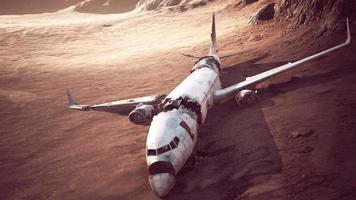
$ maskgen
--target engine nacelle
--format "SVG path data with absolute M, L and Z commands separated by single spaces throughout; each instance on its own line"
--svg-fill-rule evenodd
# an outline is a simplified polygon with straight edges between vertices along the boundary
M 240 106 L 249 105 L 257 103 L 259 99 L 257 93 L 257 91 L 246 90 L 242 90 L 236 95 L 235 99 L 238 105 Z
M 155 109 L 154 106 L 150 105 L 138 104 L 135 109 L 129 113 L 129 119 L 132 123 L 140 125 L 144 125 L 149 124 L 152 120 L 155 113 Z

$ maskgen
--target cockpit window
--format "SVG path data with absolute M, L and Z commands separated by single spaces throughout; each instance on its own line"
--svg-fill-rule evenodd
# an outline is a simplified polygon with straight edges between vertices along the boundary
M 147 152 L 147 156 L 154 156 L 159 155 L 174 149 L 177 148 L 177 147 L 179 143 L 179 138 L 177 137 L 175 137 L 170 143 L 164 146 L 157 149 L 148 149 Z
M 176 136 L 173 140 L 173 141 L 176 145 L 177 147 L 179 143 L 179 138 L 177 137 Z
M 158 149 L 157 148 L 157 153 L 158 155 L 162 154 L 171 150 L 171 147 L 168 145 L 166 145 L 162 147 Z

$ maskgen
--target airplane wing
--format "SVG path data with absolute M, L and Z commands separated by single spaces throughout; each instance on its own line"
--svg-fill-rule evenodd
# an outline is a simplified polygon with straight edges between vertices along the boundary
M 240 91 L 248 88 L 249 87 L 278 75 L 282 73 L 295 68 L 305 63 L 313 61 L 319 58 L 328 54 L 344 47 L 351 43 L 351 35 L 350 31 L 349 22 L 347 18 L 347 40 L 343 43 L 332 48 L 328 49 L 316 54 L 303 59 L 299 60 L 295 62 L 290 62 L 286 64 L 264 72 L 251 77 L 247 77 L 246 80 L 239 83 L 217 91 L 214 94 L 214 101 L 218 103 L 222 103 L 230 99 L 236 95 Z
M 137 105 L 142 103 L 143 104 L 156 106 L 167 96 L 165 95 L 159 95 L 143 97 L 130 99 L 114 101 L 105 103 L 90 105 L 82 105 L 77 103 L 72 96 L 68 90 L 67 91 L 68 105 L 70 109 L 82 111 L 92 111 L 90 110 L 97 111 L 110 112 L 122 115 L 126 115 L 136 108 Z

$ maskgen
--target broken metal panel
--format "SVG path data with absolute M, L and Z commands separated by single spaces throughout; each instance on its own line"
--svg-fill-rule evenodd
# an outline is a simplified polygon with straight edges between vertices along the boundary
M 221 65 L 219 60 L 213 56 L 204 56 L 206 57 L 201 57 L 194 65 L 194 66 L 191 71 L 192 72 L 193 72 L 199 69 L 204 68 L 209 68 L 219 73 L 221 70 Z
M 213 86 L 212 83 L 219 82 L 220 82 L 219 78 L 219 74 L 215 71 L 211 69 L 207 68 L 202 68 L 200 69 L 195 71 L 189 76 L 172 91 L 167 97 L 168 98 L 173 99 L 177 99 L 181 97 L 188 97 L 195 100 L 201 105 L 203 105 L 207 99 L 208 97 L 209 99 L 212 92 L 211 90 Z

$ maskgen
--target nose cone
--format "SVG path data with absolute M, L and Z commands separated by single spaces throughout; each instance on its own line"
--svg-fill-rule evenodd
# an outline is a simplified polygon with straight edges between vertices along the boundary
M 149 177 L 149 181 L 152 189 L 158 197 L 162 198 L 165 197 L 174 186 L 175 184 L 175 177 L 172 175 L 168 173 L 160 173 L 158 174 L 150 175 Z

